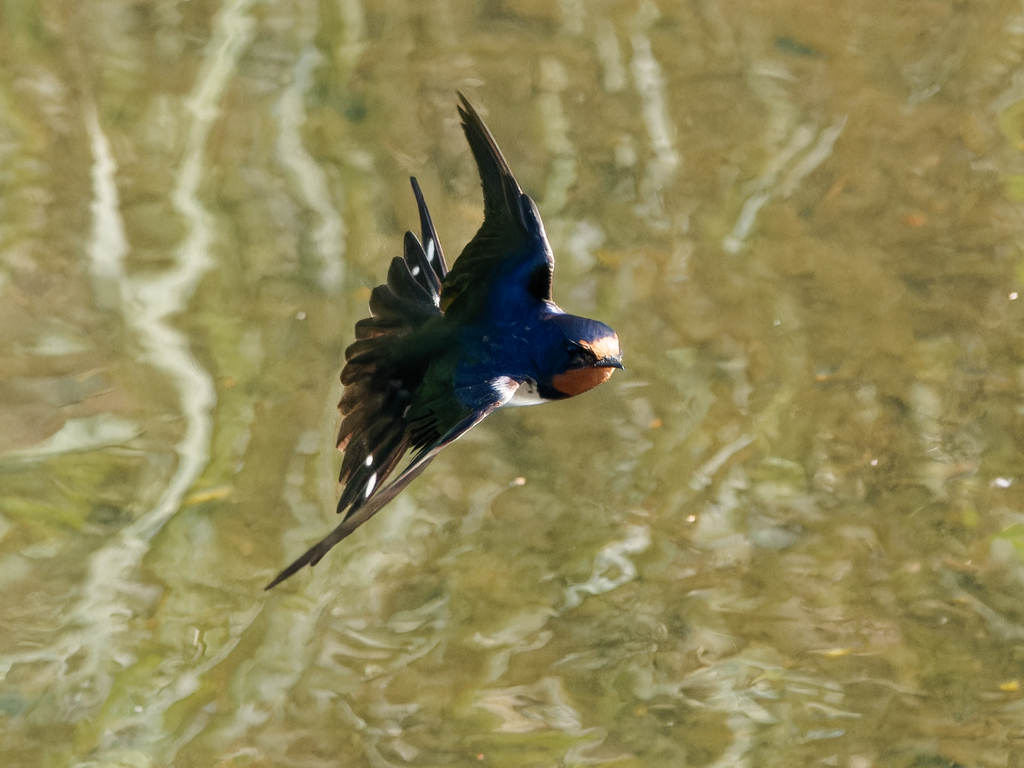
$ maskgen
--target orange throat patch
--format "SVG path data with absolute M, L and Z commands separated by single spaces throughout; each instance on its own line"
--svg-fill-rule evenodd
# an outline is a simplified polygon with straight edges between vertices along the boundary
M 551 382 L 553 388 L 569 397 L 575 396 L 591 389 L 603 383 L 609 379 L 615 369 L 611 367 L 594 367 L 571 370 L 565 373 L 553 375 Z

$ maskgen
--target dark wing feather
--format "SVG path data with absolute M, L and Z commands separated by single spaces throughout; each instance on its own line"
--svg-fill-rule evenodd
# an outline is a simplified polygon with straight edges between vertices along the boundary
M 356 340 L 346 351 L 346 364 L 341 373 L 341 381 L 346 387 L 338 407 L 343 417 L 338 437 L 338 448 L 345 451 L 339 480 L 344 486 L 338 505 L 339 514 L 349 513 L 353 507 L 365 502 L 400 460 L 408 446 L 404 415 L 424 374 L 425 365 L 395 360 L 394 346 L 399 337 L 408 335 L 439 314 L 430 294 L 412 277 L 408 262 L 400 257 L 392 261 L 387 284 L 374 288 L 370 301 L 371 317 L 356 325 Z
M 525 277 L 528 282 L 531 296 L 551 300 L 550 287 L 553 262 L 537 209 L 532 200 L 523 193 L 492 135 L 476 111 L 461 92 L 459 109 L 465 134 L 480 173 L 484 202 L 484 222 L 472 240 L 468 243 L 444 281 L 441 297 L 441 308 L 468 319 L 483 309 L 490 278 L 507 259 L 516 257 L 536 262 Z
M 419 212 L 421 227 L 421 236 L 426 257 L 434 273 L 435 280 L 435 292 L 440 292 L 441 286 L 448 272 L 447 264 L 428 209 L 417 181 L 413 176 L 411 181 Z
M 489 381 L 475 387 L 470 396 L 477 404 L 463 419 L 441 434 L 437 432 L 437 422 L 423 430 L 423 434 L 431 433 L 435 436 L 420 448 L 409 465 L 393 482 L 374 493 L 363 503 L 353 507 L 343 521 L 329 534 L 298 558 L 275 578 L 265 589 L 270 589 L 306 566 L 316 565 L 328 551 L 354 531 L 394 498 L 414 479 L 419 475 L 442 449 L 460 437 L 494 410 L 508 402 L 515 392 L 518 385 L 510 381 L 502 381 L 500 387 Z
M 338 437 L 338 449 L 345 451 L 339 479 L 343 487 L 336 511 L 345 516 L 346 531 L 352 530 L 393 496 L 382 497 L 382 491 L 388 478 L 409 450 L 416 447 L 406 416 L 430 360 L 430 344 L 425 340 L 411 356 L 402 343 L 442 313 L 439 307 L 441 282 L 447 272 L 447 266 L 419 188 L 413 178 L 412 183 L 420 213 L 424 239 L 430 244 L 431 258 L 414 235 L 406 233 L 403 256 L 392 259 L 386 283 L 373 289 L 369 301 L 371 316 L 356 323 L 356 341 L 345 350 L 346 364 L 341 373 L 341 382 L 346 387 L 338 407 L 343 417 Z M 279 576 L 270 586 L 279 583 L 307 563 L 315 563 L 308 552 Z M 411 480 L 406 469 L 403 482 Z
M 338 407 L 344 417 L 339 433 L 338 447 L 345 451 L 340 478 L 344 488 L 338 506 L 339 514 L 354 511 L 354 507 L 363 503 L 383 484 L 410 446 L 405 415 L 425 370 L 426 360 L 395 359 L 395 343 L 440 314 L 439 306 L 441 281 L 447 273 L 447 266 L 427 208 L 416 180 L 412 177 L 411 182 L 418 206 L 423 237 L 431 246 L 434 258 L 429 258 L 415 235 L 407 231 L 404 242 L 404 257 L 392 259 L 386 283 L 371 291 L 370 304 L 371 317 L 356 323 L 356 340 L 346 351 L 346 364 L 340 376 L 346 388 Z
M 522 191 L 493 136 L 475 109 L 461 92 L 459 110 L 465 135 L 478 166 L 484 195 L 485 226 L 517 229 L 524 238 L 527 234 L 527 226 L 522 208 Z

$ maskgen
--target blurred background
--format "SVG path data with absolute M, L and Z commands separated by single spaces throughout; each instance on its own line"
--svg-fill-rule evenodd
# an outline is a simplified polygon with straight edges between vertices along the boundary
M 1019 2 L 720 0 L 384 0 L 150 0 L 0 4 L 0 752 L 5 766 L 999 766 L 1024 766 L 1024 257 L 1024 10 Z M 524 189 L 538 201 L 556 255 L 555 298 L 567 311 L 604 320 L 620 333 L 627 369 L 601 388 L 566 403 L 500 412 L 444 453 L 406 493 L 316 566 L 265 594 L 268 579 L 335 524 L 338 372 L 370 292 L 418 219 L 407 177 L 419 177 L 450 260 L 474 233 L 483 213 L 477 174 L 457 122 L 457 89 L 481 109 Z

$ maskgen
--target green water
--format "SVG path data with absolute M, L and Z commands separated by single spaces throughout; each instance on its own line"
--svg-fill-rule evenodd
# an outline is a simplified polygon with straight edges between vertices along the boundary
M 0 753 L 6 766 L 842 766 L 1024 766 L 1024 259 L 1024 11 L 1014 2 L 695 2 L 244 0 L 63 3 L 44 0 L 0 5 Z M 539 203 L 556 256 L 555 299 L 570 312 L 602 319 L 620 332 L 627 368 L 603 387 L 566 403 L 500 412 L 441 455 L 405 494 L 320 563 L 267 595 L 262 585 L 334 524 L 338 375 L 353 326 L 417 215 L 407 176 L 418 176 L 451 259 L 481 221 L 479 181 L 456 120 L 457 89 L 478 104 L 523 186 Z

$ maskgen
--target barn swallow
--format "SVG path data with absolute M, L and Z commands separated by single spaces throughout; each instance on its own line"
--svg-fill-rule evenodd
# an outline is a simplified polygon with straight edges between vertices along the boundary
M 419 211 L 422 242 L 407 231 L 403 256 L 392 259 L 385 284 L 372 290 L 369 305 L 371 316 L 355 324 L 356 341 L 346 349 L 341 381 L 345 388 L 338 408 L 343 416 L 337 445 L 344 453 L 340 474 L 342 489 L 337 509 L 344 519 L 335 529 L 286 568 L 267 586 L 268 590 L 307 565 L 315 565 L 333 547 L 393 499 L 446 447 L 501 406 L 534 404 L 576 396 L 608 380 L 614 370 L 623 368 L 618 335 L 604 323 L 566 313 L 552 301 L 553 256 L 535 201 L 523 193 L 488 128 L 465 97 L 460 93 L 462 126 L 482 179 L 485 221 L 450 270 L 416 178 L 410 179 Z M 391 483 L 386 482 L 409 451 L 412 459 Z

